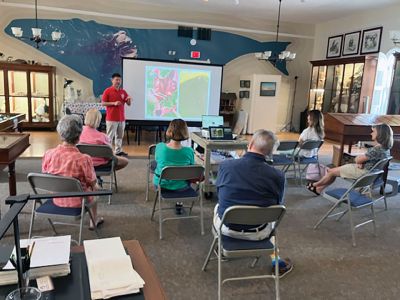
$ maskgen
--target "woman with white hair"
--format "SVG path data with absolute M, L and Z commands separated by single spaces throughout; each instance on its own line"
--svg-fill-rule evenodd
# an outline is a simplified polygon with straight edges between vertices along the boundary
M 97 189 L 96 178 L 92 160 L 90 156 L 79 151 L 76 146 L 82 131 L 82 121 L 80 117 L 75 115 L 65 115 L 58 123 L 57 130 L 62 142 L 55 148 L 46 151 L 42 161 L 42 172 L 44 173 L 63 176 L 76 178 L 81 182 L 83 191 L 92 191 Z M 79 196 L 74 198 L 56 198 L 52 200 L 54 204 L 61 207 L 81 207 L 82 200 Z M 97 218 L 97 206 L 93 197 L 88 197 L 93 218 L 96 220 L 95 224 L 90 220 L 90 229 L 93 229 L 104 222 L 103 218 Z
M 102 116 L 99 110 L 94 108 L 87 111 L 85 118 L 83 129 L 80 138 L 79 143 L 84 144 L 105 145 L 109 145 L 111 148 L 111 143 L 107 135 L 97 130 L 100 124 Z M 93 157 L 92 160 L 94 166 L 96 170 L 106 167 L 105 168 L 110 167 L 111 161 L 104 158 Z M 129 162 L 127 158 L 120 156 L 114 156 L 113 159 L 115 163 L 115 169 L 118 170 L 123 168 L 127 166 Z

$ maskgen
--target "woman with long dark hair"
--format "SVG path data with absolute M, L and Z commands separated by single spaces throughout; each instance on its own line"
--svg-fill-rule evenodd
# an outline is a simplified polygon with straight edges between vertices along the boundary
M 322 113 L 318 109 L 309 111 L 307 120 L 308 122 L 308 128 L 304 129 L 299 138 L 299 143 L 301 144 L 309 140 L 313 140 L 318 141 L 323 140 L 325 135 L 324 132 L 324 118 Z M 305 157 L 313 157 L 317 155 L 317 149 L 313 149 L 311 150 L 301 150 L 299 155 Z

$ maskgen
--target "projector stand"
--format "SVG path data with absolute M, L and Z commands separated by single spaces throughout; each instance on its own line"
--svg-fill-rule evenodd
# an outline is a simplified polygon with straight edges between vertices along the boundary
M 294 132 L 295 130 L 294 126 L 293 125 L 293 117 L 295 100 L 297 85 L 298 76 L 295 76 L 294 79 L 295 79 L 295 83 L 293 95 L 293 98 L 291 102 L 291 108 L 290 113 L 291 111 L 290 121 L 279 131 L 288 132 Z

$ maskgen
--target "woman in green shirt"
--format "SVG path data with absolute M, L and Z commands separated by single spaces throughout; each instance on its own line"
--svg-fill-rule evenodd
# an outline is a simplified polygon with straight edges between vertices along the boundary
M 163 168 L 169 166 L 179 166 L 194 165 L 194 152 L 192 148 L 182 146 L 181 142 L 189 138 L 189 134 L 187 125 L 185 121 L 181 119 L 175 119 L 170 123 L 166 132 L 166 136 L 168 141 L 167 143 L 161 143 L 157 144 L 155 152 L 155 159 L 157 163 L 153 180 L 154 185 L 158 186 L 160 178 L 159 177 Z M 189 187 L 189 183 L 187 181 L 179 180 L 162 180 L 161 184 L 160 184 L 163 189 L 174 190 L 183 190 Z

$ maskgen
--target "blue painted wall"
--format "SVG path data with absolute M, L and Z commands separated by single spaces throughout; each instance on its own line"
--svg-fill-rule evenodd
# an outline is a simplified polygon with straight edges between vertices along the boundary
M 198 40 L 195 46 L 189 45 L 190 38 L 177 37 L 177 30 L 163 29 L 140 29 L 116 27 L 102 24 L 92 21 L 85 21 L 78 19 L 71 19 L 67 20 L 39 20 L 39 26 L 42 30 L 43 37 L 50 38 L 51 31 L 58 30 L 63 32 L 63 38 L 57 43 L 48 43 L 39 50 L 87 77 L 93 80 L 94 95 L 99 96 L 109 84 L 109 79 L 112 72 L 121 72 L 121 56 L 137 56 L 141 58 L 172 60 L 182 58 L 190 58 L 190 52 L 196 50 L 201 52 L 202 60 L 210 59 L 213 64 L 219 64 L 223 65 L 236 58 L 248 53 L 267 51 L 280 52 L 286 49 L 290 42 L 261 42 L 235 34 L 217 31 L 212 31 L 211 41 L 204 41 Z M 34 19 L 18 19 L 12 21 L 4 30 L 8 35 L 12 36 L 11 27 L 21 27 L 25 35 L 31 36 L 31 27 L 34 27 Z M 277 63 L 276 68 L 288 76 L 285 62 Z M 169 49 L 177 52 L 175 56 L 168 56 Z M 28 40 L 21 40 L 29 45 L 33 43 Z

